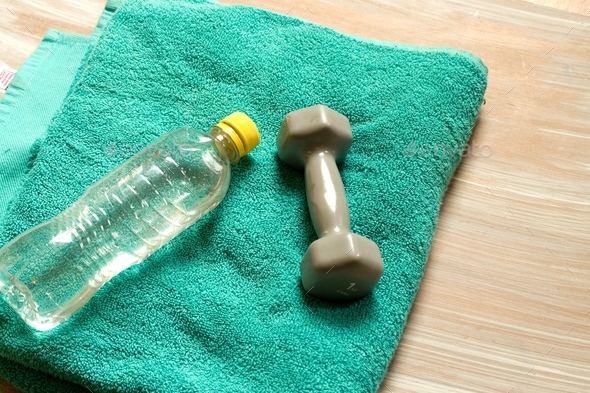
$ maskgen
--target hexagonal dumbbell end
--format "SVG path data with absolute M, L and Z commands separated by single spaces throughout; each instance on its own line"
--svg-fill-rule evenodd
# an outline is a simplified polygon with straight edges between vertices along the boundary
M 368 295 L 377 284 L 383 272 L 383 264 L 379 248 L 373 241 L 353 233 L 341 233 L 318 239 L 311 244 L 304 256 L 301 265 L 301 274 L 303 287 L 309 294 L 326 300 L 339 301 L 354 300 Z
M 305 167 L 306 189 L 308 204 L 313 224 L 319 239 L 311 244 L 304 257 L 301 265 L 302 283 L 307 293 L 326 300 L 343 301 L 360 298 L 368 294 L 377 284 L 383 272 L 383 262 L 377 245 L 370 240 L 358 235 L 350 233 L 350 218 L 344 189 L 336 163 L 344 160 L 352 142 L 352 134 L 348 118 L 322 104 L 289 113 L 286 117 L 277 137 L 278 156 L 286 163 L 297 168 Z

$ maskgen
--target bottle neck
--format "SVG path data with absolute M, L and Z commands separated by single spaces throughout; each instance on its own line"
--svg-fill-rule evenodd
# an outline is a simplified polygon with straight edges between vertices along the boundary
M 228 132 L 232 132 L 234 130 L 225 130 L 217 126 L 212 126 L 209 133 L 214 140 L 219 150 L 226 154 L 229 160 L 233 164 L 239 162 L 240 158 L 239 151 L 235 143 L 230 136 Z

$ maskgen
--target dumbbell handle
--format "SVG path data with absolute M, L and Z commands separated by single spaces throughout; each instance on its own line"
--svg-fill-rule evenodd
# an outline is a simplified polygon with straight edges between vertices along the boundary
M 319 238 L 327 235 L 350 232 L 350 218 L 348 206 L 343 184 L 333 154 L 329 152 L 321 151 L 317 151 L 310 154 L 307 159 L 305 166 L 305 178 L 307 199 L 311 217 L 316 232 Z

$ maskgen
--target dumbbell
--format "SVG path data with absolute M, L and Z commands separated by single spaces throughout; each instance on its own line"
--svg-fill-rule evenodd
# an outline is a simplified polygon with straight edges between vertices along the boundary
M 350 232 L 350 219 L 348 206 L 344 189 L 337 165 L 343 161 L 352 143 L 352 132 L 347 117 L 323 105 L 316 105 L 289 113 L 284 120 L 277 137 L 277 146 L 280 159 L 285 163 L 296 168 L 304 168 L 307 199 L 313 225 L 319 239 L 311 243 L 303 258 L 300 266 L 302 283 L 306 293 L 325 300 L 336 301 L 347 301 L 361 298 L 369 294 L 379 281 L 384 269 L 380 250 L 374 242 L 364 237 Z

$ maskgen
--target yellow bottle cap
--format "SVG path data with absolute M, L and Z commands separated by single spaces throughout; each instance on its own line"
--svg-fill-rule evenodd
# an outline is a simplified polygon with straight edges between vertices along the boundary
M 260 141 L 260 134 L 256 125 L 245 113 L 239 112 L 235 112 L 221 120 L 217 126 L 227 132 L 230 136 L 238 149 L 240 157 L 243 157 L 258 145 Z M 229 127 L 232 130 L 228 130 L 228 125 Z

